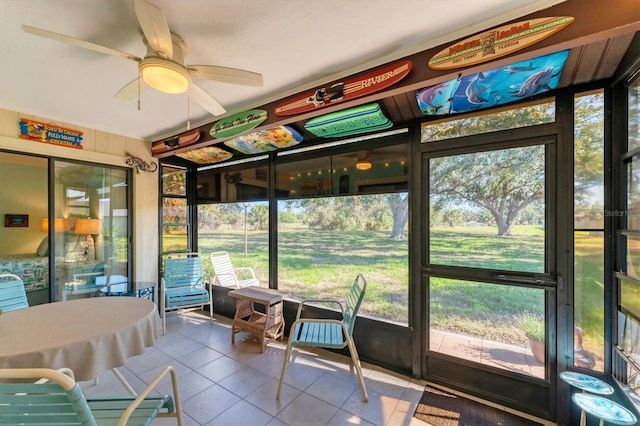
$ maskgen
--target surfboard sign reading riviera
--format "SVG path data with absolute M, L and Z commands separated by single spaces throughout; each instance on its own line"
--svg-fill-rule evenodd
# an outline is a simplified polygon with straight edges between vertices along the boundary
M 267 119 L 268 114 L 266 110 L 253 109 L 234 114 L 218 121 L 213 124 L 210 130 L 210 135 L 215 138 L 230 138 L 241 134 L 256 127 L 262 123 Z
M 498 27 L 478 34 L 456 43 L 440 51 L 428 61 L 428 67 L 437 70 L 447 70 L 470 66 L 496 59 L 518 51 L 534 44 L 556 33 L 571 24 L 576 18 L 568 16 L 557 16 L 526 20 Z
M 316 110 L 341 102 L 354 99 L 380 91 L 397 83 L 408 75 L 412 68 L 412 62 L 408 60 L 403 60 L 374 69 L 366 73 L 353 77 L 294 96 L 275 107 L 275 114 L 279 116 L 289 116 Z

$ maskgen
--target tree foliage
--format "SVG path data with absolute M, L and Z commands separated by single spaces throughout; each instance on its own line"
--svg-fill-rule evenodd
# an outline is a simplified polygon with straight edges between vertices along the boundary
M 512 227 L 516 222 L 521 212 L 532 203 L 544 199 L 544 145 L 530 147 L 491 151 L 431 159 L 430 166 L 430 191 L 432 198 L 454 209 L 461 204 L 474 205 L 488 210 L 498 227 L 498 236 L 510 236 Z

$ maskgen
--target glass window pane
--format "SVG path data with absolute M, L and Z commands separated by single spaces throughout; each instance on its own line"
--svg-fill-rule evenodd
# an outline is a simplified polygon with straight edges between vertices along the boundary
M 532 272 L 545 272 L 545 200 L 544 193 L 545 171 L 545 146 L 526 147 L 468 154 L 430 159 L 429 163 L 430 183 L 429 222 L 430 220 L 429 261 L 434 264 Z
M 163 204 L 162 217 L 163 225 L 178 224 L 186 224 L 188 220 L 187 219 L 187 200 L 184 198 L 168 198 L 166 197 L 162 199 Z
M 574 232 L 574 274 L 575 278 L 574 291 L 574 322 L 575 326 L 574 335 L 574 364 L 578 367 L 603 371 L 604 367 L 604 263 L 604 232 L 589 231 L 591 232 Z
M 579 229 L 603 229 L 604 225 L 604 99 L 602 90 L 593 93 L 576 96 L 574 104 L 574 145 L 574 228 Z
M 626 201 L 627 209 L 624 213 L 626 220 L 626 229 L 637 231 L 640 231 L 640 154 L 632 157 L 627 166 L 627 197 Z
M 205 270 L 212 278 L 214 274 L 210 259 L 210 253 L 221 251 L 229 252 L 234 268 L 245 267 L 252 268 L 262 287 L 269 287 L 269 265 L 268 238 L 269 208 L 267 202 L 241 202 L 237 203 L 204 204 L 198 205 L 198 247 L 203 256 L 203 263 Z M 239 280 L 246 277 L 239 276 Z
M 632 151 L 640 147 L 640 78 L 637 78 L 628 88 L 628 151 Z
M 426 122 L 422 124 L 421 135 L 421 143 L 430 142 L 486 133 L 495 131 L 518 128 L 547 123 L 555 122 L 555 101 L 546 99 L 538 104 L 529 105 L 515 109 L 510 108 L 499 112 L 491 111 L 479 112 L 472 116 L 467 116 L 461 119 L 457 118 Z
M 188 250 L 188 244 L 187 225 L 162 225 L 162 253 L 181 251 L 183 252 Z
M 344 300 L 355 277 L 362 272 L 368 281 L 367 293 L 359 313 L 407 325 L 408 319 L 408 244 L 406 232 L 408 193 L 310 198 L 278 202 L 278 288 L 297 299 L 312 298 L 326 298 Z
M 487 365 L 522 374 L 541 378 L 545 378 L 545 292 L 541 289 L 510 286 L 442 278 L 431 278 L 429 295 L 430 331 L 429 336 L 430 350 L 470 361 Z
M 186 170 L 167 166 L 162 166 L 162 193 L 166 195 L 186 195 Z
M 624 256 L 620 271 L 632 278 L 640 280 L 640 235 L 630 234 L 632 235 L 620 235 L 619 242 L 620 246 L 624 252 Z
M 58 286 L 56 293 L 56 301 L 95 296 L 108 278 L 112 279 L 116 276 L 122 282 L 128 282 L 128 246 L 129 242 L 128 225 L 128 170 L 101 166 L 55 161 L 56 191 L 54 209 L 63 226 L 60 235 L 56 235 L 56 274 Z

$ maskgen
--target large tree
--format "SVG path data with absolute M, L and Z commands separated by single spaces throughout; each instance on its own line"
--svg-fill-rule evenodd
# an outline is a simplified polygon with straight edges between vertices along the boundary
M 406 239 L 404 232 L 408 219 L 408 193 L 396 193 L 387 196 L 389 205 L 392 211 L 393 221 L 391 233 L 389 238 L 395 240 L 402 240 Z
M 491 151 L 437 158 L 430 160 L 430 191 L 433 201 L 441 201 L 452 206 L 463 204 L 473 205 L 487 209 L 497 224 L 499 236 L 510 236 L 512 228 L 521 212 L 529 205 L 544 198 L 544 145 Z

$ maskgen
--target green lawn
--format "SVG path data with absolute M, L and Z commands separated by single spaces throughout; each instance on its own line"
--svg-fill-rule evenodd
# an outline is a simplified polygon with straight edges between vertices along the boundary
M 357 273 L 362 272 L 368 280 L 369 288 L 361 313 L 401 323 L 407 323 L 408 307 L 408 242 L 388 240 L 388 232 L 360 231 L 326 231 L 310 230 L 300 225 L 278 230 L 278 288 L 298 298 L 343 298 Z M 517 316 L 524 310 L 544 314 L 543 290 L 433 278 L 431 284 L 430 315 L 433 328 L 461 332 L 501 341 L 525 345 L 526 339 L 517 326 Z M 493 227 L 433 228 L 431 235 L 432 262 L 440 264 L 540 272 L 544 271 L 544 230 L 534 226 L 515 226 L 512 238 L 497 237 Z M 204 256 L 206 269 L 211 270 L 207 255 L 213 251 L 224 250 L 229 252 L 235 265 L 253 267 L 264 286 L 268 280 L 268 236 L 266 232 L 249 231 L 247 248 L 248 256 L 244 257 L 244 233 L 240 230 L 220 230 L 214 233 L 199 235 L 199 250 Z M 582 281 L 577 295 L 586 308 L 602 301 L 602 282 L 601 237 L 579 234 L 576 257 L 581 263 Z M 585 347 L 601 347 L 602 342 L 586 336 L 601 335 L 602 325 L 601 313 L 591 308 L 582 310 L 580 320 L 585 332 Z

